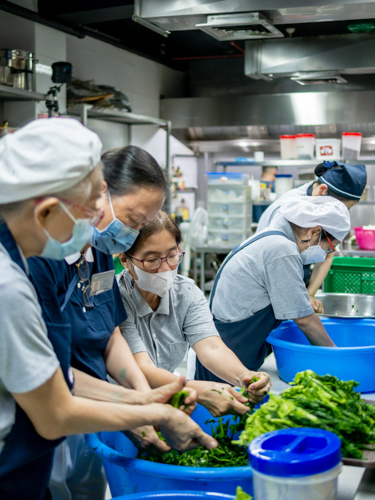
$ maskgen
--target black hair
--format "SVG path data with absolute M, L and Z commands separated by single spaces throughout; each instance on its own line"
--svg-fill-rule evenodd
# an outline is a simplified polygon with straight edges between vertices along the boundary
M 340 201 L 346 201 L 350 198 L 346 198 L 346 197 L 339 194 L 334 191 L 327 186 L 327 195 L 332 197 Z M 321 163 L 315 167 L 314 174 L 319 178 L 324 174 L 330 169 L 326 168 L 323 163 Z M 319 179 L 314 183 L 315 186 L 315 184 L 319 186 L 325 184 L 324 180 L 322 181 Z M 341 168 L 341 166 L 337 165 L 337 167 L 332 167 L 333 169 L 337 168 Z
M 162 169 L 155 159 L 146 151 L 136 146 L 126 146 L 128 147 L 116 148 L 105 152 L 102 157 L 104 179 L 107 183 L 109 192 L 113 196 L 122 196 L 130 193 L 141 187 L 156 188 L 162 190 L 165 194 L 167 191 L 167 183 L 165 175 Z

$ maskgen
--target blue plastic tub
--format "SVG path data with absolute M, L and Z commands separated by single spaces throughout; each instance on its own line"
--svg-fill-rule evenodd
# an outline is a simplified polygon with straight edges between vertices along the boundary
M 143 492 L 179 490 L 185 490 L 226 493 L 234 496 L 237 486 L 241 486 L 248 494 L 253 495 L 252 474 L 250 466 L 240 467 L 206 468 L 169 465 L 150 462 L 135 458 L 139 450 L 120 432 L 101 432 L 103 433 L 86 435 L 86 440 L 90 448 L 103 459 L 109 485 L 113 496 L 125 495 Z M 204 422 L 213 418 L 209 412 L 203 406 L 199 405 L 193 414 L 193 419 L 200 425 L 205 432 L 211 433 L 211 425 Z M 222 421 L 233 418 L 229 416 Z
M 160 491 L 158 492 L 149 492 L 131 495 L 127 495 L 119 497 L 113 498 L 113 500 L 164 500 L 162 499 L 171 500 L 177 500 L 181 499 L 188 500 L 197 500 L 201 499 L 210 500 L 233 500 L 235 496 L 219 493 L 215 493 L 199 491 Z
M 312 346 L 302 332 L 292 320 L 284 322 L 268 336 L 267 340 L 273 347 L 280 378 L 290 383 L 298 372 L 310 369 L 321 375 L 330 374 L 344 380 L 354 380 L 360 383 L 357 390 L 361 392 L 375 392 L 375 319 L 342 319 L 322 318 L 322 322 L 326 328 L 327 332 L 338 347 L 334 348 Z

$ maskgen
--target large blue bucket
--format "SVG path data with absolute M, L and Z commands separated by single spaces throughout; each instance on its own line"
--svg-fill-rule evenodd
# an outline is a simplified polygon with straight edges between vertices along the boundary
M 181 500 L 179 499 L 188 500 L 198 500 L 202 499 L 209 500 L 233 500 L 235 496 L 219 493 L 206 492 L 192 491 L 161 491 L 157 492 L 149 492 L 129 495 L 113 498 L 113 500 Z
M 361 392 L 375 392 L 375 319 L 342 319 L 322 318 L 322 322 L 329 335 L 338 347 L 335 348 L 312 346 L 302 332 L 292 320 L 284 322 L 268 336 L 267 341 L 273 346 L 279 375 L 285 382 L 291 382 L 298 372 L 310 369 L 320 375 L 331 374 L 343 380 L 354 380 L 360 383 L 357 390 Z
M 253 494 L 252 473 L 249 466 L 243 467 L 234 467 L 212 468 L 178 466 L 155 463 L 135 458 L 138 453 L 137 449 L 130 440 L 125 437 L 121 432 L 103 432 L 96 434 L 86 435 L 86 440 L 91 450 L 103 459 L 109 485 L 113 496 L 127 495 L 136 493 L 166 490 L 183 490 L 226 493 L 234 496 L 238 485 L 249 494 Z M 194 421 L 198 423 L 204 431 L 211 434 L 211 426 L 204 423 L 213 418 L 209 412 L 203 406 L 199 405 L 193 414 Z M 232 417 L 228 416 L 222 421 L 233 420 Z

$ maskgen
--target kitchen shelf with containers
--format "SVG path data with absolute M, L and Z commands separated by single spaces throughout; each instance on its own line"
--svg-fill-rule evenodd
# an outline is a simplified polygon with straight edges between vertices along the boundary
M 222 247 L 235 246 L 248 238 L 251 234 L 252 212 L 251 189 L 248 185 L 249 175 L 240 173 L 228 173 L 224 175 L 221 173 L 211 172 L 206 174 L 208 183 L 207 207 L 209 220 L 207 245 Z

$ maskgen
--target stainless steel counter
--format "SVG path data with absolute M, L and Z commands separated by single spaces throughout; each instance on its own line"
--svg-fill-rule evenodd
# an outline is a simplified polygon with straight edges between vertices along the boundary
M 366 469 L 361 467 L 343 466 L 343 470 L 339 477 L 338 486 L 338 500 L 375 500 L 375 470 Z M 266 371 L 270 375 L 272 383 L 272 392 L 279 394 L 290 386 L 279 378 L 277 370 L 275 358 L 272 353 L 265 361 L 261 368 L 262 371 Z M 366 399 L 375 400 L 375 393 L 373 393 L 364 395 Z M 290 499 L 294 500 L 298 499 Z

